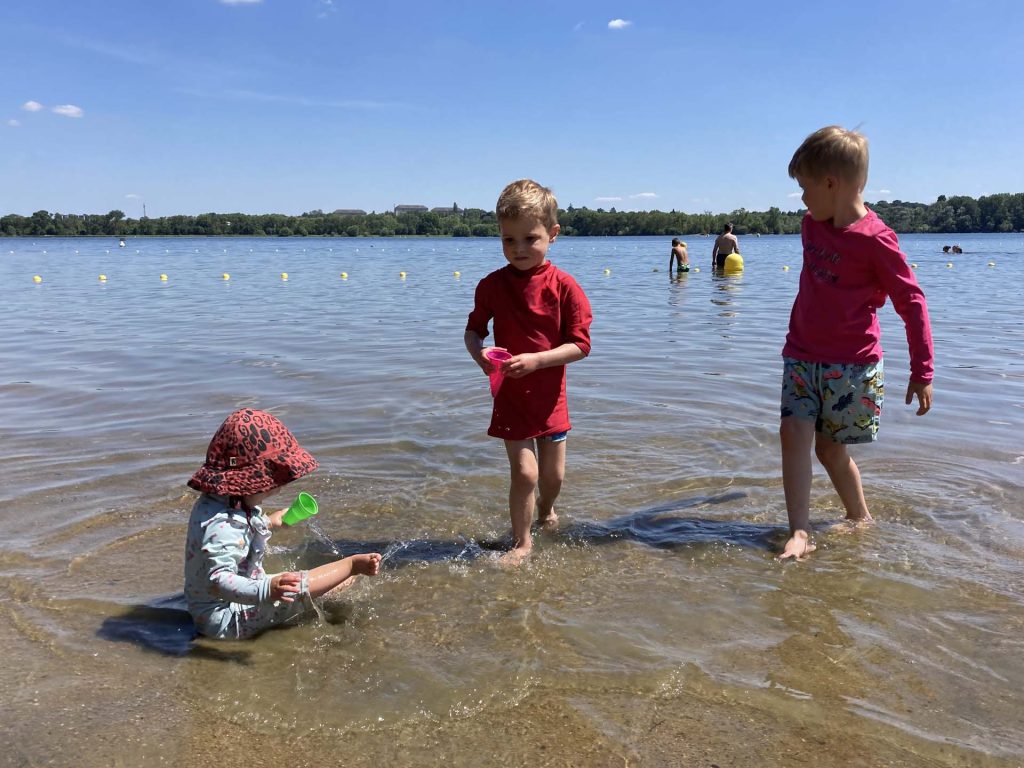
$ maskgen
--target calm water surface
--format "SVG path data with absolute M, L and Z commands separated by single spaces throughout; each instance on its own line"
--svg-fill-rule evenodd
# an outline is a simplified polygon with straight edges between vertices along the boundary
M 879 444 L 854 448 L 877 526 L 850 536 L 827 530 L 843 511 L 819 467 L 812 502 L 820 550 L 806 562 L 781 565 L 772 556 L 787 534 L 776 437 L 781 349 L 800 271 L 797 237 L 741 238 L 747 271 L 732 278 L 709 273 L 711 239 L 689 241 L 697 271 L 676 279 L 667 273 L 669 238 L 559 239 L 549 255 L 580 282 L 594 304 L 593 354 L 569 369 L 571 433 L 559 532 L 542 536 L 530 564 L 516 571 L 500 568 L 487 545 L 507 534 L 507 463 L 500 443 L 485 436 L 490 404 L 487 380 L 463 351 L 462 332 L 477 280 L 504 263 L 496 240 L 238 239 L 57 240 L 0 239 L 0 296 L 6 311 L 0 347 L 0 613 L 3 765 L 204 765 L 216 740 L 220 765 L 677 765 L 1018 766 L 1024 763 L 1024 291 L 1024 235 L 956 236 L 965 254 L 943 255 L 949 235 L 901 238 L 928 297 L 936 345 L 935 408 L 922 419 L 903 403 L 908 363 L 902 323 L 888 305 L 881 311 L 889 388 Z M 275 534 L 270 568 L 305 567 L 368 547 L 386 553 L 384 574 L 361 582 L 319 619 L 245 643 L 193 642 L 179 602 L 184 528 L 194 495 L 184 485 L 224 415 L 245 404 L 273 410 L 320 460 L 322 468 L 296 486 L 319 497 L 318 523 Z

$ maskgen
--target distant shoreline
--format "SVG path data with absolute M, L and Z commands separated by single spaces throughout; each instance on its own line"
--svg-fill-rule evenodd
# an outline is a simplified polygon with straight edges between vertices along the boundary
M 0 217 L 0 237 L 175 237 L 179 236 L 198 237 L 498 237 L 498 225 L 494 211 L 454 206 L 450 209 L 377 213 L 347 210 L 326 213 L 317 209 L 297 216 L 273 214 L 211 213 L 132 219 L 117 209 L 104 214 L 61 214 L 40 210 L 27 217 L 13 214 Z M 735 210 L 729 213 L 662 211 L 624 211 L 570 207 L 558 212 L 563 236 L 658 236 L 662 237 L 716 235 L 730 222 L 739 236 L 799 233 L 805 210 L 783 211 L 775 206 L 765 211 Z M 940 197 L 932 204 L 881 201 L 868 205 L 897 233 L 971 234 L 1024 232 L 1024 193 L 987 195 L 976 199 L 964 196 Z

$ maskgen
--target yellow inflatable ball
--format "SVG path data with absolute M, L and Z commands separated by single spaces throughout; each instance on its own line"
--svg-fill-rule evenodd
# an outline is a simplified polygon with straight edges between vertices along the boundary
M 738 253 L 735 253 L 727 255 L 724 264 L 724 272 L 738 272 L 743 271 L 744 267 L 742 256 Z
M 36 276 L 33 276 L 33 282 L 37 283 L 41 283 L 42 281 L 42 277 L 38 275 L 34 275 Z

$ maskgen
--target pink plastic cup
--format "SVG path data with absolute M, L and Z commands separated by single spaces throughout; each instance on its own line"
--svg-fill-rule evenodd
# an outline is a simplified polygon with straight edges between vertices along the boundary
M 495 397 L 499 389 L 504 378 L 504 374 L 502 370 L 502 365 L 513 357 L 506 349 L 499 347 L 490 347 L 483 350 L 483 354 L 494 366 L 494 370 L 489 376 L 492 397 Z

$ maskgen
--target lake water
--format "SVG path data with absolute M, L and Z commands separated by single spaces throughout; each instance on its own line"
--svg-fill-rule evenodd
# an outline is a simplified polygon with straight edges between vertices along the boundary
M 0 239 L 0 296 L 6 313 L 0 347 L 0 546 L 1 742 L 6 765 L 219 765 L 882 766 L 1021 766 L 1024 759 L 1024 235 L 904 236 L 901 240 L 929 300 L 937 356 L 934 409 L 923 418 L 903 403 L 908 363 L 902 323 L 888 304 L 881 312 L 888 390 L 879 443 L 854 449 L 877 526 L 850 536 L 827 531 L 843 510 L 817 465 L 811 509 L 820 549 L 806 561 L 782 565 L 773 558 L 787 534 L 777 434 L 781 349 L 799 274 L 799 237 L 740 238 L 747 269 L 737 277 L 709 272 L 711 238 L 689 240 L 695 271 L 678 279 L 667 272 L 669 238 L 561 238 L 549 256 L 578 279 L 594 306 L 593 354 L 569 368 L 571 432 L 559 532 L 542 535 L 527 566 L 500 568 L 485 543 L 507 535 L 507 464 L 501 443 L 485 436 L 490 410 L 488 382 L 463 349 L 462 334 L 477 280 L 504 263 L 497 240 L 243 239 L 50 240 Z M 193 642 L 179 602 L 185 525 L 194 494 L 184 486 L 223 417 L 240 405 L 271 409 L 321 462 L 321 469 L 295 486 L 321 502 L 316 524 L 274 534 L 270 569 L 306 567 L 370 547 L 386 554 L 381 577 L 361 580 L 326 617 L 242 643 Z M 955 241 L 966 253 L 949 257 L 940 248 Z

